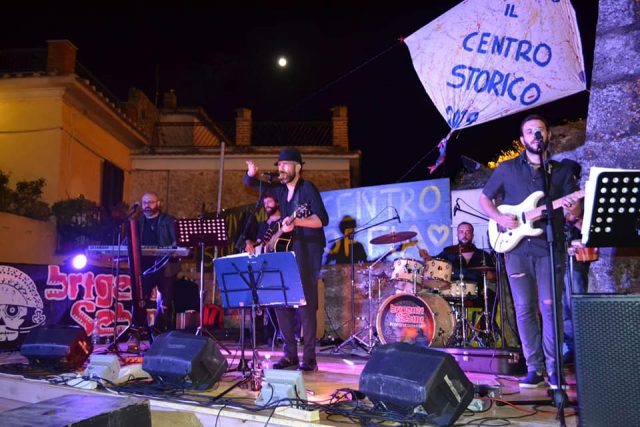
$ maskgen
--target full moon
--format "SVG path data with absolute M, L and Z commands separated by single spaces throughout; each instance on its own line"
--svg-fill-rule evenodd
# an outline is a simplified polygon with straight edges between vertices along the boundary
M 278 60 L 278 65 L 283 68 L 287 66 L 287 59 L 284 57 L 280 57 Z

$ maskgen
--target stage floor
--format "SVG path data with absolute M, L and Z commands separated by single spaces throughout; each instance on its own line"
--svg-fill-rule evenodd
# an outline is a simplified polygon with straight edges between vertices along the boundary
M 308 401 L 320 405 L 319 421 L 303 421 L 309 414 L 291 413 L 292 418 L 272 409 L 259 410 L 254 406 L 258 393 L 247 388 L 232 387 L 246 375 L 233 369 L 237 367 L 241 355 L 236 343 L 222 342 L 231 352 L 227 357 L 230 368 L 215 387 L 204 392 L 182 392 L 168 391 L 160 394 L 156 389 L 154 396 L 146 396 L 150 400 L 153 426 L 198 425 L 286 425 L 291 426 L 314 425 L 328 425 L 335 426 L 346 423 L 358 423 L 358 419 L 350 419 L 340 415 L 330 414 L 331 410 L 322 410 L 339 388 L 358 389 L 360 374 L 367 362 L 367 358 L 351 354 L 336 353 L 332 348 L 318 348 L 319 371 L 303 374 Z M 518 377 L 465 372 L 468 378 L 475 384 L 483 384 L 500 387 L 498 397 L 485 401 L 484 406 L 490 405 L 489 409 L 482 412 L 467 411 L 456 421 L 456 425 L 478 425 L 484 420 L 493 426 L 501 422 L 488 420 L 502 419 L 516 426 L 532 426 L 557 425 L 557 409 L 551 406 L 546 387 L 534 389 L 519 389 L 517 382 Z M 90 390 L 64 385 L 61 376 L 34 376 L 32 372 L 20 374 L 8 369 L 1 369 L 4 374 L 0 374 L 0 411 L 5 411 L 32 403 L 67 394 L 99 393 L 113 395 L 122 395 L 100 387 Z M 569 408 L 565 409 L 566 425 L 577 426 L 575 377 L 570 370 L 565 369 L 568 385 Z M 27 362 L 18 352 L 10 353 L 0 353 L 0 362 L 5 368 Z M 261 358 L 269 354 L 274 361 L 281 357 L 281 352 L 264 346 L 257 349 Z M 127 362 L 141 362 L 134 354 L 122 354 Z M 532 401 L 547 401 L 549 405 L 531 405 Z M 222 401 L 218 396 L 230 389 Z M 350 408 L 353 403 L 346 403 L 340 408 Z M 245 358 L 250 359 L 252 352 L 245 352 Z M 371 405 L 367 399 L 362 402 L 365 407 Z M 481 409 L 479 401 L 475 409 Z M 381 418 L 370 421 L 382 422 Z M 126 362 L 121 359 L 121 367 Z

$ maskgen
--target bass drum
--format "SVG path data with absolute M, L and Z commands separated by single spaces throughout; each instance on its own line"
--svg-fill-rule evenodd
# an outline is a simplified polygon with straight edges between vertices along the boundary
M 398 342 L 415 343 L 420 329 L 430 346 L 444 347 L 455 330 L 455 316 L 448 302 L 438 295 L 425 293 L 414 295 L 410 293 L 399 293 L 389 297 L 381 305 L 376 320 L 376 324 L 378 337 L 383 344 Z

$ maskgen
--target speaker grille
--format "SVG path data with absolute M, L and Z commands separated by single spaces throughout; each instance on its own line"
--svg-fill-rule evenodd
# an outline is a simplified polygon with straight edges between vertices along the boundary
M 575 339 L 576 373 L 580 419 L 580 426 L 605 426 L 609 427 L 637 425 L 640 415 L 640 369 L 640 296 L 612 295 L 577 295 L 572 297 L 572 308 Z
M 473 398 L 473 385 L 451 355 L 439 351 L 405 343 L 394 343 L 376 347 L 361 374 L 359 388 L 375 404 L 381 403 L 389 410 L 405 415 L 409 414 L 419 407 L 429 414 L 431 422 L 437 425 L 450 425 L 462 414 Z
M 205 390 L 211 387 L 222 377 L 228 366 L 228 362 L 211 339 L 203 336 L 196 336 L 176 331 L 172 331 L 156 338 L 152 346 L 144 356 L 142 368 L 154 377 L 154 378 L 173 385 L 201 390 Z
M 85 362 L 92 350 L 91 345 L 83 328 L 76 326 L 41 326 L 31 331 L 25 338 L 20 350 L 22 355 L 28 358 L 32 364 L 45 366 L 48 368 L 61 368 L 70 369 L 78 367 Z

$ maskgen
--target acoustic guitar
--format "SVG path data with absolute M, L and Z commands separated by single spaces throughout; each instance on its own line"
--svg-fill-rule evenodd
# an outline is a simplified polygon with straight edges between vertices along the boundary
M 285 234 L 283 230 L 284 226 L 291 224 L 296 218 L 304 218 L 310 215 L 309 203 L 300 204 L 291 215 L 280 220 L 273 224 L 275 230 L 268 240 L 265 237 L 263 252 L 278 252 L 289 251 L 292 239 L 289 232 Z

